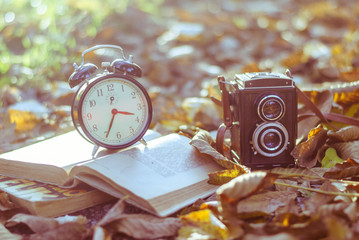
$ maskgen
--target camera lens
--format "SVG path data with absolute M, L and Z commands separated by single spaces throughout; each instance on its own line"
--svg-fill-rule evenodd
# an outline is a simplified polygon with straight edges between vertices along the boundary
M 276 129 L 266 129 L 268 130 L 264 131 L 262 135 L 260 140 L 263 147 L 270 151 L 272 151 L 278 149 L 282 141 L 282 138 L 280 134 Z
M 273 95 L 269 95 L 261 99 L 258 105 L 258 113 L 261 119 L 265 121 L 276 121 L 282 118 L 284 114 L 285 110 L 285 106 L 284 102 L 279 96 Z
M 252 137 L 252 141 L 253 149 L 258 153 L 264 156 L 269 157 L 273 157 L 278 155 L 282 153 L 286 149 L 288 142 L 288 132 L 286 128 L 282 124 L 278 122 L 263 122 L 262 124 L 258 125 L 254 132 Z

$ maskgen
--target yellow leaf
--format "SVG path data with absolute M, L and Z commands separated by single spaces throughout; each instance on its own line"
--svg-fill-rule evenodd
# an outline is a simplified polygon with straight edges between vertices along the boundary
M 208 174 L 209 178 L 209 179 L 208 183 L 211 184 L 217 185 L 221 185 L 228 182 L 234 178 L 242 174 L 243 174 L 240 170 L 234 169 L 225 169 L 227 170 L 218 171 L 211 173 Z
M 229 238 L 229 232 L 226 226 L 208 209 L 204 209 L 199 211 L 193 212 L 181 217 L 182 226 L 178 232 L 178 239 L 216 239 L 220 240 Z
M 13 109 L 8 109 L 11 123 L 15 123 L 16 125 L 15 130 L 20 132 L 29 131 L 33 129 L 40 121 L 33 113 L 26 111 L 17 110 Z
M 323 127 L 321 124 L 311 130 L 310 131 L 308 135 L 308 139 L 319 133 L 323 128 Z
M 323 159 L 322 160 L 322 167 L 325 168 L 330 168 L 334 166 L 335 164 L 339 163 L 343 163 L 344 161 L 344 160 L 340 158 L 337 154 L 336 150 L 333 148 L 328 148 L 325 153 L 325 155 Z

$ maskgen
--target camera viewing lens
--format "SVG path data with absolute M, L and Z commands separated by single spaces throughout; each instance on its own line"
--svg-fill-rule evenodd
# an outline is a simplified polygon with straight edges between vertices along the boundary
M 258 126 L 253 133 L 252 140 L 252 144 L 255 151 L 263 156 L 268 157 L 273 157 L 278 155 L 282 153 L 286 149 L 288 142 L 288 132 L 286 128 L 282 124 L 278 122 L 264 122 Z
M 279 96 L 273 95 L 269 95 L 261 99 L 258 106 L 258 113 L 262 120 L 266 121 L 276 121 L 282 118 L 284 114 L 285 110 L 285 105 L 283 101 Z
M 276 119 L 281 114 L 282 110 L 281 105 L 276 101 L 272 100 L 268 100 L 263 106 L 263 114 L 264 114 L 266 118 L 271 119 Z

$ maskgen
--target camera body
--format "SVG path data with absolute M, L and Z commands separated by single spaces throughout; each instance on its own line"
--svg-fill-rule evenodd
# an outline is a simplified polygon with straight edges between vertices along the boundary
M 290 153 L 294 147 L 297 134 L 297 94 L 294 82 L 289 72 L 286 75 L 279 73 L 258 72 L 260 73 L 254 73 L 236 74 L 234 80 L 228 82 L 226 81 L 221 83 L 223 107 L 228 109 L 227 114 L 224 108 L 225 122 L 231 133 L 231 151 L 240 155 L 240 163 L 248 167 L 255 169 L 294 165 L 294 160 Z

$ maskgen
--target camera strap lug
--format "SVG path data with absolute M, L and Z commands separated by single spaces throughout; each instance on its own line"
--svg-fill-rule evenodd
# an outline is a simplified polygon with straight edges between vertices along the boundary
M 228 130 L 231 128 L 233 123 L 232 118 L 230 107 L 229 97 L 229 93 L 225 85 L 225 79 L 222 75 L 217 78 L 219 86 L 219 87 L 222 93 L 222 97 L 221 101 L 222 103 L 223 115 L 224 123 L 221 124 L 218 129 L 216 139 L 216 145 L 217 151 L 221 153 L 222 154 L 224 154 L 224 140 L 227 129 Z

